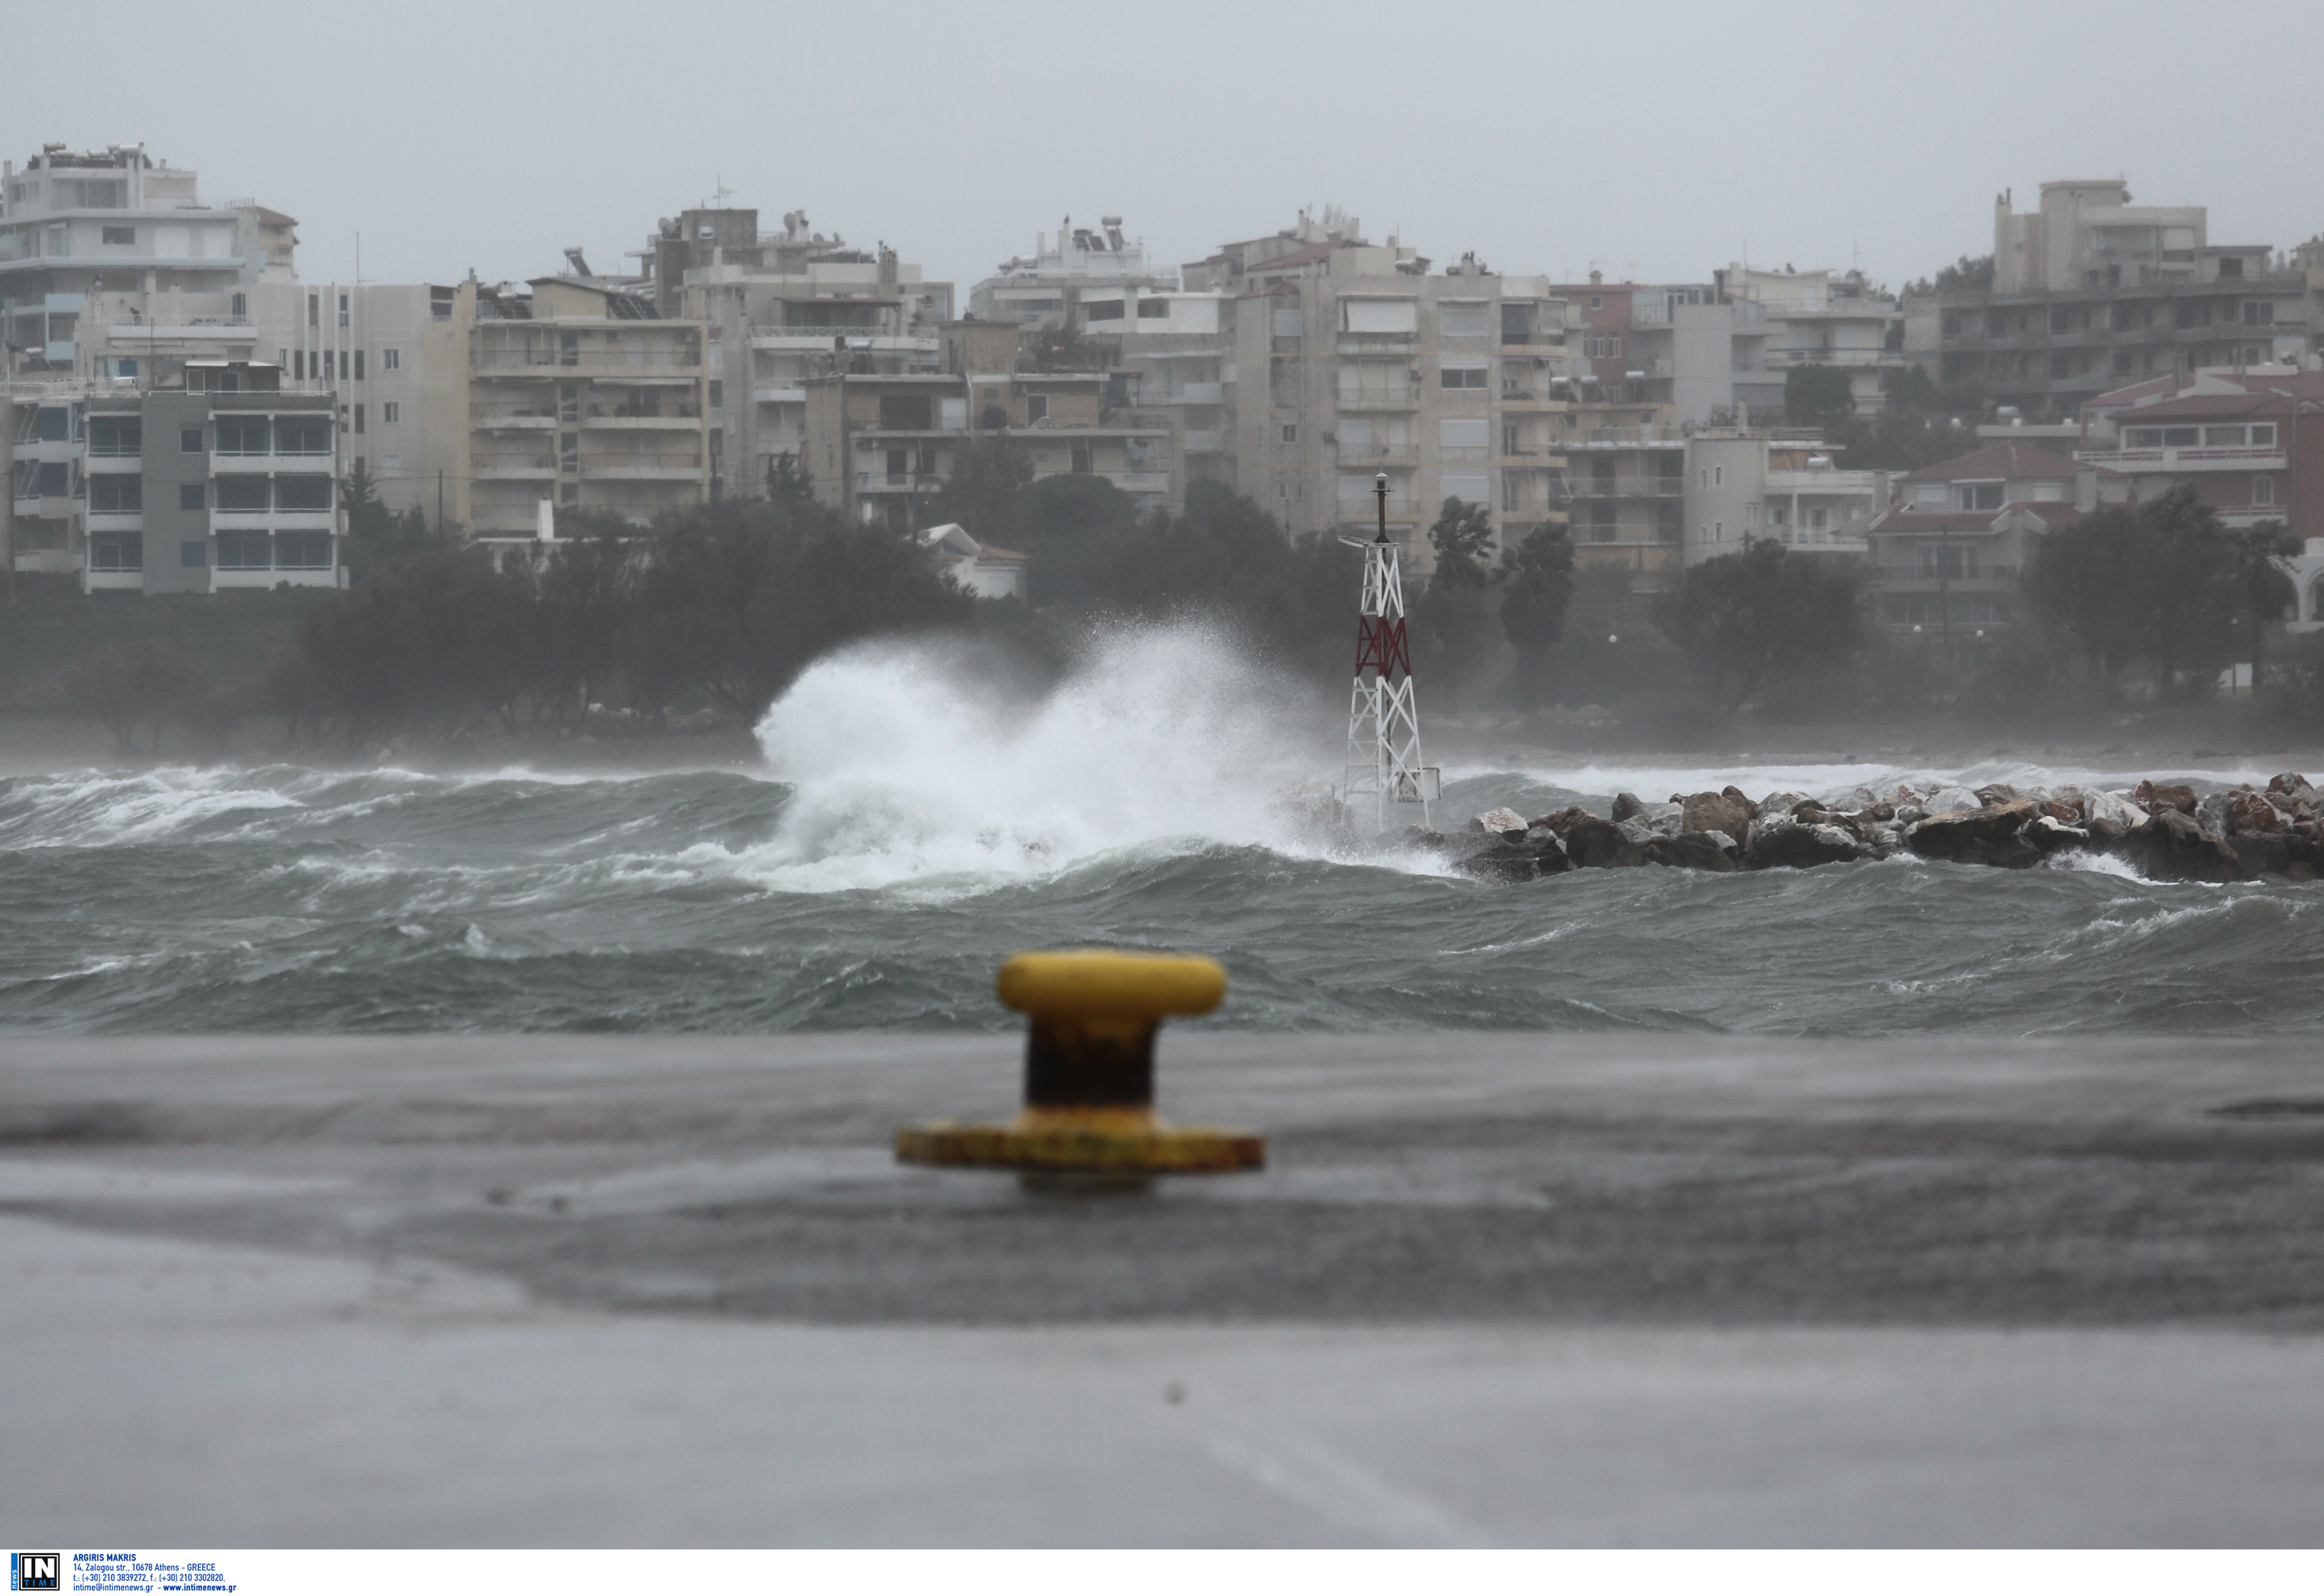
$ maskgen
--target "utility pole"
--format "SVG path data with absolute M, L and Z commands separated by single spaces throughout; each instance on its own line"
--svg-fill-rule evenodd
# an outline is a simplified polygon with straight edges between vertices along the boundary
M 1387 829 L 1390 804 L 1419 803 L 1424 826 L 1430 823 L 1429 801 L 1442 795 L 1439 768 L 1423 766 L 1400 577 L 1398 549 L 1389 540 L 1387 523 L 1388 477 L 1382 472 L 1375 479 L 1379 535 L 1370 542 L 1343 536 L 1339 540 L 1364 552 L 1365 567 L 1358 630 L 1358 651 L 1351 693 L 1342 798 L 1352 826 L 1357 800 L 1367 794 L 1373 800 L 1375 833 Z

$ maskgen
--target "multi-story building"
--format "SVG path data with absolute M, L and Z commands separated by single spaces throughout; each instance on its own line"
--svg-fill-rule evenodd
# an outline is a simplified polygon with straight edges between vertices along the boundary
M 1852 407 L 1858 415 L 1874 414 L 1885 408 L 1889 374 L 1904 367 L 1902 309 L 1898 300 L 1869 287 L 1859 271 L 1835 276 L 1830 270 L 1756 269 L 1738 263 L 1713 273 L 1721 300 L 1757 309 L 1750 324 L 1764 328 L 1763 367 L 1777 383 L 1775 403 L 1781 404 L 1780 381 L 1794 367 L 1812 365 L 1836 368 L 1849 374 Z
M 971 290 L 969 313 L 975 319 L 1005 323 L 1024 329 L 1061 327 L 1070 320 L 1082 320 L 1081 303 L 1092 298 L 1116 303 L 1148 291 L 1177 287 L 1174 275 L 1148 267 L 1143 244 L 1125 237 L 1120 217 L 1102 217 L 1100 229 L 1074 226 L 1066 217 L 1053 244 L 1048 235 L 1038 235 L 1035 254 L 1001 263 L 995 274 L 976 283 Z
M 2087 409 L 2087 437 L 2075 459 L 2128 478 L 2137 500 L 2148 500 L 2176 486 L 2190 486 L 2227 526 L 2240 529 L 2276 521 L 2301 540 L 2324 539 L 2324 374 L 2274 367 L 2201 372 L 2161 392 L 2102 396 Z
M 341 582 L 340 436 L 331 395 L 285 392 L 272 364 L 191 362 L 173 385 L 89 393 L 63 383 L 10 400 L 12 539 L 18 568 L 79 573 L 84 591 L 130 590 L 158 595 Z
M 1865 531 L 1870 552 L 1870 593 L 1875 625 L 1892 635 L 1919 633 L 1937 641 L 1949 661 L 1963 667 L 1978 664 L 1997 639 L 2023 620 L 2017 610 L 2018 580 L 2034 543 L 2043 533 L 2069 525 L 2101 504 L 2128 502 L 2133 491 L 2130 479 L 2106 468 L 2021 444 L 2001 443 L 1897 477 L 1895 501 L 1874 515 Z
M 1265 238 L 1239 242 L 1183 269 L 1188 291 L 1221 293 L 1231 354 L 1222 361 L 1223 445 L 1236 486 L 1278 516 L 1294 534 L 1373 523 L 1375 476 L 1388 476 L 1390 535 L 1410 543 L 1409 562 L 1425 571 L 1433 556 L 1420 536 L 1449 497 L 1488 507 L 1500 542 L 1567 510 L 1559 484 L 1572 401 L 1551 392 L 1566 371 L 1565 306 L 1543 278 L 1501 276 L 1469 257 L 1442 273 L 1397 241 L 1370 244 L 1356 220 L 1333 212 Z
M 1863 557 L 1868 551 L 1860 527 L 1867 515 L 1889 503 L 1886 472 L 1841 469 L 1818 438 L 1808 437 L 1720 429 L 1695 432 L 1685 440 L 1685 564 L 1740 551 L 1754 541 L 1770 540 L 1813 555 Z
M 709 331 L 709 411 L 713 457 L 721 463 L 720 493 L 752 496 L 785 460 L 804 454 L 807 378 L 842 374 L 887 376 L 936 371 L 941 327 L 953 317 L 953 285 L 931 281 L 884 243 L 867 252 L 809 231 L 805 212 L 787 213 L 782 232 L 761 234 L 755 208 L 696 208 L 663 223 L 652 244 L 652 289 L 661 314 L 704 322 Z
M 1011 325 L 970 321 L 946 327 L 942 371 L 894 374 L 847 372 L 808 377 L 804 459 L 818 499 L 857 520 L 917 528 L 924 522 L 927 503 L 950 478 L 966 445 L 981 438 L 1009 437 L 1027 448 L 1036 479 L 1066 474 L 1102 476 L 1147 510 L 1183 503 L 1184 481 L 1176 419 L 1169 411 L 1108 405 L 1109 376 L 1103 373 L 1019 371 L 1018 329 Z
M 1635 588 L 1651 591 L 1669 585 L 1684 562 L 1683 526 L 1686 511 L 1686 437 L 1673 423 L 1668 405 L 1643 401 L 1625 406 L 1576 400 L 1559 419 L 1559 470 L 1551 489 L 1563 509 L 1579 563 L 1628 570 Z
M 707 328 L 702 321 L 660 318 L 652 299 L 576 278 L 531 279 L 524 293 L 466 281 L 447 291 L 440 318 L 431 310 L 422 340 L 425 426 L 444 476 L 445 514 L 476 537 L 530 535 L 546 498 L 560 511 L 596 510 L 638 523 L 710 499 L 715 466 L 709 431 Z
M 293 276 L 293 219 L 246 200 L 214 207 L 200 201 L 196 172 L 153 161 L 139 144 L 82 153 L 49 143 L 19 171 L 13 161 L 0 162 L 0 341 L 7 369 L 18 374 L 71 371 L 79 315 L 89 294 L 107 289 L 153 294 L 226 292 L 258 282 L 288 282 Z M 108 374 L 136 375 L 134 353 L 119 357 L 132 362 Z
M 1146 411 L 1166 411 L 1175 414 L 1186 475 L 1231 483 L 1235 479 L 1226 375 L 1233 368 L 1233 301 L 1217 291 L 1124 291 L 1119 299 L 1106 299 L 1095 291 L 1079 303 L 1084 328 L 1108 362 L 1109 401 Z
M 2324 318 L 2324 247 L 2305 246 L 2284 257 L 2264 245 L 2211 245 L 2203 207 L 2132 207 L 2124 183 L 2104 180 L 2043 184 L 2039 211 L 2016 214 L 2006 192 L 1997 200 L 1993 288 L 1916 298 L 1906 306 L 1904 353 L 1958 403 L 2011 407 L 2030 420 L 2068 420 L 2087 400 L 2146 379 L 2183 379 L 2206 366 L 2314 364 Z

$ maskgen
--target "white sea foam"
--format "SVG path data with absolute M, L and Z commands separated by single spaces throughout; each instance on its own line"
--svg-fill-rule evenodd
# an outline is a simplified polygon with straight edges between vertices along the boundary
M 748 874 L 789 890 L 826 890 L 952 878 L 963 884 L 1051 873 L 1076 861 L 1122 851 L 1170 854 L 1219 843 L 1297 846 L 1268 811 L 1267 794 L 1286 779 L 1305 773 L 1295 752 L 1313 730 L 1284 716 L 1280 688 L 1220 637 L 1195 626 L 1127 629 L 1100 642 L 1082 669 L 1029 713 L 1000 708 L 964 678 L 956 651 L 893 645 L 858 648 L 817 662 L 770 710 L 757 731 L 771 768 L 797 789 L 774 840 L 738 862 Z

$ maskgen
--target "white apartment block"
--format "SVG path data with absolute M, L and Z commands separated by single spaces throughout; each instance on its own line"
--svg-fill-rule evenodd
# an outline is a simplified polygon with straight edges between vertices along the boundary
M 1904 367 L 1903 312 L 1898 300 L 1873 291 L 1859 272 L 1756 269 L 1737 263 L 1713 273 L 1722 298 L 1754 309 L 1766 328 L 1762 350 L 1765 369 L 1777 380 L 1795 366 L 1816 365 L 1838 368 L 1849 374 L 1853 410 L 1861 416 L 1884 410 L 1888 374 Z M 1781 404 L 1779 391 L 1771 396 Z
M 652 290 L 662 314 L 703 322 L 708 332 L 710 438 L 718 494 L 754 497 L 781 462 L 805 458 L 808 379 L 836 374 L 895 375 L 934 371 L 937 366 L 940 328 L 953 315 L 953 285 L 930 280 L 883 243 L 867 251 L 811 231 L 803 211 L 786 214 L 782 232 L 761 234 L 755 208 L 694 208 L 664 222 L 651 244 Z
M 1035 253 L 1001 263 L 995 274 L 976 283 L 971 291 L 969 313 L 974 319 L 1006 323 L 1025 329 L 1059 327 L 1070 319 L 1086 321 L 1080 309 L 1084 300 L 1119 301 L 1148 291 L 1176 287 L 1176 275 L 1148 266 L 1142 242 L 1125 237 L 1120 216 L 1106 216 L 1096 229 L 1074 226 L 1068 216 L 1053 241 L 1047 234 L 1038 235 Z
M 1375 477 L 1388 475 L 1390 535 L 1408 543 L 1410 561 L 1425 571 L 1432 558 L 1423 535 L 1447 497 L 1488 505 L 1502 544 L 1567 510 L 1562 482 L 1572 405 L 1551 390 L 1567 373 L 1564 304 L 1544 278 L 1498 275 L 1470 257 L 1443 273 L 1397 242 L 1366 244 L 1356 219 L 1328 213 L 1268 238 L 1240 242 L 1185 269 L 1189 289 L 1225 293 L 1231 303 L 1232 357 L 1222 373 L 1230 392 L 1225 421 L 1236 485 L 1280 518 L 1294 534 L 1373 523 Z
M 1684 441 L 1685 565 L 1745 550 L 1754 541 L 1773 540 L 1803 552 L 1830 557 L 1865 557 L 1864 521 L 1888 502 L 1888 473 L 1840 469 L 1818 438 L 1722 429 L 1694 433 Z

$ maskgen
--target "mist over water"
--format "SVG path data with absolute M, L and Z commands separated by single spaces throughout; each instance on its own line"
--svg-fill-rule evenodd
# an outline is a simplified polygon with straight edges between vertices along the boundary
M 48 1030 L 1008 1029 L 990 992 L 997 961 L 1019 947 L 1098 943 L 1214 953 L 1233 978 L 1217 1024 L 1257 1028 L 1636 1028 L 1851 1035 L 1941 1031 L 2287 1034 L 2324 1021 L 2322 886 L 2150 884 L 2105 863 L 2013 872 L 1896 859 L 1794 872 L 1587 871 L 1516 887 L 1469 881 L 1426 856 L 1334 857 L 1270 815 L 1268 796 L 1287 779 L 1338 776 L 1336 733 L 1222 641 L 1195 629 L 1119 633 L 1049 698 L 1028 707 L 988 688 L 973 655 L 890 645 L 847 651 L 809 669 L 764 721 L 765 769 L 585 776 L 304 769 L 83 770 L 0 780 L 0 1029 Z M 1504 803 L 1527 816 L 1633 789 L 1649 799 L 1726 784 L 1834 796 L 1904 779 L 2124 786 L 2144 770 L 1544 762 L 1516 770 L 1450 765 L 1440 826 Z

